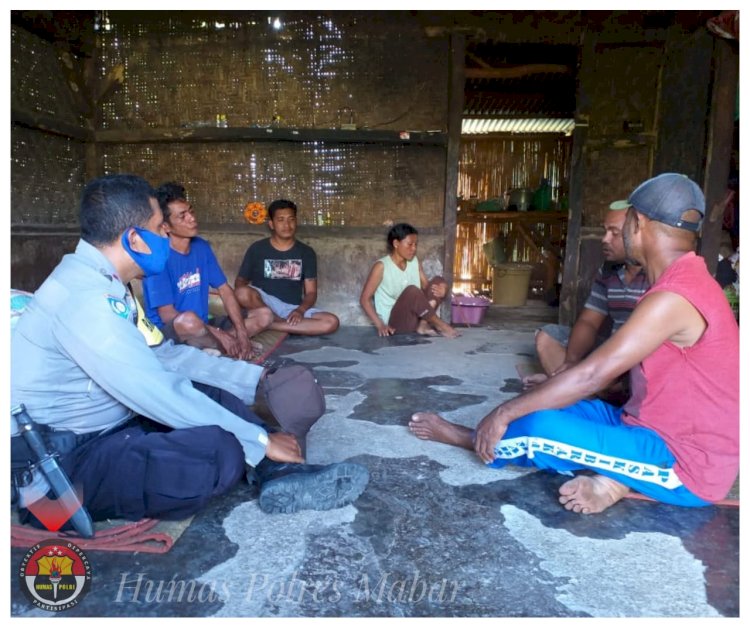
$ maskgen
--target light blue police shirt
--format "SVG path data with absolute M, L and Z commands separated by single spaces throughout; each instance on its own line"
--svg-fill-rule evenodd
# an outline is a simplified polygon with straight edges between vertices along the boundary
M 246 461 L 254 466 L 264 457 L 268 438 L 265 430 L 234 415 L 194 388 L 189 378 L 164 366 L 133 323 L 134 305 L 125 285 L 121 282 L 109 260 L 93 246 L 81 239 L 74 254 L 67 254 L 39 289 L 18 322 L 11 339 L 11 404 L 23 403 L 36 422 L 77 433 L 98 431 L 112 427 L 138 414 L 174 428 L 216 425 L 235 435 L 243 447 Z M 16 425 L 12 425 L 12 433 L 17 433 Z

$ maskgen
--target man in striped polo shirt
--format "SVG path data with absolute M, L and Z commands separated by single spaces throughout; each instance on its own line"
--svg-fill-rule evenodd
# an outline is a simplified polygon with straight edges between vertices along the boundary
M 602 239 L 602 249 L 605 261 L 594 279 L 589 297 L 572 329 L 566 326 L 550 324 L 537 330 L 535 340 L 538 358 L 545 372 L 524 378 L 524 385 L 532 386 L 575 365 L 624 324 L 640 298 L 649 287 L 647 278 L 641 266 L 627 261 L 622 234 L 628 201 L 617 201 L 611 204 L 604 221 L 604 235 Z M 605 333 L 607 319 L 613 321 L 610 334 Z

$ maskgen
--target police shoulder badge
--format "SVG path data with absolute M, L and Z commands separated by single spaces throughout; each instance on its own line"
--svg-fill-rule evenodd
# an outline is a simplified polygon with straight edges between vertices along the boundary
M 107 300 L 112 310 L 119 316 L 126 319 L 130 316 L 130 309 L 124 300 L 111 295 L 107 295 Z

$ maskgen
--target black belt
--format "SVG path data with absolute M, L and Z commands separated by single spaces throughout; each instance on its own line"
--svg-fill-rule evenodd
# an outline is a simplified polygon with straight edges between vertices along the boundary
M 84 444 L 95 438 L 105 431 L 101 431 L 79 434 L 66 430 L 54 430 L 38 424 L 37 428 L 41 433 L 49 449 L 53 452 L 62 455 L 69 453 Z M 11 458 L 14 463 L 21 463 L 29 460 L 33 460 L 34 456 L 21 435 L 11 437 Z
M 11 504 L 15 503 L 19 494 L 19 489 L 31 483 L 33 479 L 32 472 L 38 461 L 22 435 L 11 437 Z M 39 424 L 36 428 L 40 431 L 47 447 L 48 451 L 61 455 L 69 453 L 87 442 L 91 441 L 102 433 L 101 431 L 82 434 L 78 434 L 65 430 L 53 430 Z
M 117 425 L 103 430 L 80 434 L 67 430 L 56 430 L 42 424 L 38 424 L 34 427 L 41 433 L 49 452 L 61 456 L 65 455 L 94 440 L 100 436 L 118 431 L 127 425 L 130 421 L 125 421 Z M 28 485 L 32 480 L 32 471 L 38 461 L 23 437 L 19 435 L 11 437 L 11 495 L 13 504 L 17 496 L 18 488 Z
M 130 424 L 131 420 L 127 420 L 105 429 L 93 432 L 78 434 L 68 430 L 57 430 L 42 424 L 36 424 L 35 427 L 41 434 L 51 454 L 66 455 L 100 436 L 117 432 Z M 18 435 L 11 438 L 11 456 L 12 468 L 25 467 L 35 464 L 35 457 L 22 436 Z

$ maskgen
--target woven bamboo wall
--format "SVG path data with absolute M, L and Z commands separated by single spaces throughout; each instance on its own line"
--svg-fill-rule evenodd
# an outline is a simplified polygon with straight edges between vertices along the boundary
M 664 60 L 662 47 L 630 47 L 626 48 L 612 47 L 602 48 L 595 57 L 596 69 L 582 74 L 581 79 L 589 95 L 587 148 L 584 154 L 586 177 L 582 185 L 582 226 L 596 228 L 601 226 L 611 201 L 625 198 L 641 182 L 649 177 L 653 167 L 654 144 L 623 132 L 623 120 L 641 121 L 644 126 L 644 137 L 656 137 L 656 112 L 659 76 Z M 686 111 L 694 111 L 693 107 L 686 107 Z M 618 138 L 616 144 L 611 138 Z
M 530 138 L 506 136 L 502 137 L 462 138 L 459 166 L 459 196 L 470 203 L 472 199 L 482 200 L 500 197 L 508 190 L 514 188 L 537 188 L 542 178 L 546 178 L 552 190 L 552 203 L 558 203 L 567 192 L 570 169 L 571 138 L 559 137 L 538 137 Z
M 42 40 L 24 29 L 11 24 L 11 106 L 25 111 L 42 113 L 66 122 L 83 125 L 84 120 L 76 105 L 71 91 L 64 77 L 57 49 L 50 43 Z
M 490 288 L 493 272 L 482 246 L 500 234 L 506 244 L 507 261 L 536 264 L 540 267 L 535 270 L 535 276 L 543 276 L 544 272 L 543 265 L 544 259 L 513 227 L 510 223 L 487 222 L 483 223 L 467 222 L 457 224 L 456 251 L 454 263 L 455 291 L 471 292 Z M 534 241 L 542 244 L 547 254 L 556 256 L 561 261 L 567 233 L 567 221 L 561 220 L 527 225 L 526 227 Z
M 216 125 L 217 114 L 230 127 L 337 128 L 352 121 L 359 129 L 445 130 L 447 101 L 447 40 L 427 38 L 416 20 L 406 14 L 293 12 L 281 16 L 281 28 L 275 30 L 271 13 L 183 12 L 179 14 L 104 12 L 100 27 L 102 72 L 118 63 L 125 65 L 125 84 L 101 107 L 101 124 L 104 129 L 180 128 Z M 380 226 L 387 220 L 407 220 L 425 228 L 443 225 L 444 149 L 430 146 L 276 142 L 241 142 L 235 143 L 147 144 L 101 145 L 105 172 L 128 171 L 142 175 L 154 184 L 173 179 L 184 183 L 207 224 L 239 223 L 246 202 L 290 198 L 298 204 L 301 224 L 325 226 Z
M 133 172 L 146 178 L 156 185 L 166 180 L 178 180 L 184 185 L 203 222 L 210 224 L 244 224 L 242 210 L 248 201 L 262 201 L 267 204 L 276 198 L 288 198 L 298 203 L 300 224 L 326 226 L 381 226 L 385 220 L 408 221 L 422 227 L 442 226 L 444 151 L 438 147 L 394 146 L 306 143 L 266 142 L 236 143 L 149 144 L 108 146 L 104 154 L 104 167 L 107 172 Z
M 278 118 L 281 127 L 337 128 L 351 116 L 358 128 L 445 130 L 447 111 L 447 38 L 427 38 L 417 19 L 405 13 L 336 11 L 331 13 L 296 11 L 287 13 L 183 11 L 179 12 L 104 12 L 100 28 L 101 62 L 103 70 L 121 62 L 126 68 L 126 83 L 108 101 L 102 112 L 102 128 L 129 128 L 215 125 L 217 114 L 226 116 L 229 126 L 269 126 Z M 278 30 L 273 25 L 276 15 L 280 18 Z
M 462 198 L 458 217 L 454 271 L 459 289 L 472 290 L 482 286 L 486 287 L 491 283 L 492 271 L 481 247 L 500 233 L 506 238 L 508 261 L 541 263 L 540 255 L 518 233 L 513 231 L 510 223 L 492 223 L 462 222 L 462 217 L 471 212 L 479 201 L 494 198 L 502 198 L 504 192 L 513 188 L 527 188 L 534 190 L 545 177 L 551 186 L 553 209 L 564 209 L 570 172 L 571 138 L 559 137 L 541 137 L 527 138 L 510 136 L 493 138 L 462 138 L 459 166 L 459 194 Z M 541 222 L 528 228 L 535 241 L 546 243 L 546 250 L 558 253 L 565 244 L 566 224 Z
M 11 127 L 11 153 L 12 157 L 11 180 L 11 225 L 25 226 L 38 225 L 75 225 L 78 221 L 78 202 L 85 178 L 85 162 L 84 145 L 80 142 L 19 127 Z
M 47 225 L 76 224 L 78 199 L 85 177 L 85 150 L 82 142 L 13 125 L 11 129 L 11 186 L 10 225 Z M 81 127 L 83 120 L 74 103 L 70 89 L 63 76 L 57 49 L 51 44 L 15 26 L 11 26 L 11 107 L 32 114 L 40 114 Z

